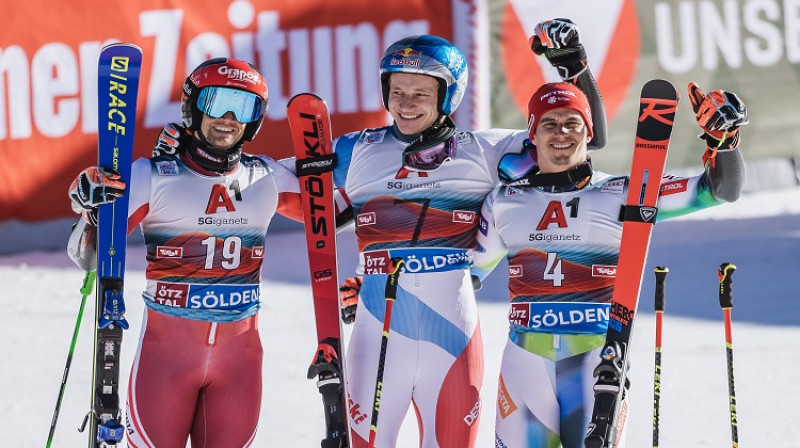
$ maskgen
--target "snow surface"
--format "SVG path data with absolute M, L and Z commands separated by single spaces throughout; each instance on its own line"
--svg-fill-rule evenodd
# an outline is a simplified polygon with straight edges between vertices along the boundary
M 717 269 L 722 262 L 732 262 L 739 268 L 734 275 L 733 337 L 739 442 L 742 447 L 796 448 L 800 439 L 800 383 L 797 379 L 800 332 L 800 276 L 795 268 L 800 260 L 800 188 L 746 194 L 738 202 L 656 225 L 646 271 L 632 348 L 633 364 L 628 448 L 652 447 L 654 317 L 652 313 L 653 266 L 669 266 L 662 360 L 660 447 L 719 447 L 731 445 L 723 320 L 717 298 Z M 34 252 L 0 257 L 0 282 L 4 312 L 0 314 L 0 447 L 44 447 L 79 306 L 83 273 L 71 264 L 64 252 Z M 264 305 L 259 319 L 265 353 L 263 406 L 255 447 L 317 447 L 323 430 L 322 406 L 314 382 L 304 378 L 315 347 L 312 312 L 302 232 L 292 230 L 268 235 L 264 271 Z M 493 428 L 499 360 L 506 340 L 507 294 L 501 264 L 478 293 L 486 357 L 486 369 L 478 447 L 493 447 Z M 68 448 L 86 446 L 86 435 L 76 431 L 88 409 L 91 375 L 91 343 L 93 308 L 90 301 L 84 316 L 53 446 Z M 137 344 L 143 304 L 138 298 L 144 285 L 144 252 L 142 246 L 129 247 L 126 293 L 130 326 L 123 345 L 122 391 L 126 390 L 127 376 Z M 352 274 L 356 258 L 352 235 L 341 236 L 340 275 Z M 409 414 L 398 447 L 417 447 L 416 420 Z

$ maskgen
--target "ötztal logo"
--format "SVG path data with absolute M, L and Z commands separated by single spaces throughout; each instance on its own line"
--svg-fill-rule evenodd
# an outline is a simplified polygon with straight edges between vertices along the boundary
M 529 321 L 529 303 L 511 303 L 511 310 L 509 314 L 509 322 L 519 325 L 527 326 Z

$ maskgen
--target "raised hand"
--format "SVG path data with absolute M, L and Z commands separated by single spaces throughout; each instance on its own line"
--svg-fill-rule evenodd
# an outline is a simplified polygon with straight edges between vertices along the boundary
M 545 56 L 548 60 L 558 71 L 562 79 L 567 80 L 573 79 L 581 74 L 588 66 L 587 56 L 581 41 L 579 31 L 576 24 L 569 19 L 563 18 L 558 18 L 538 23 L 529 41 L 530 47 L 535 54 Z
M 748 123 L 747 111 L 745 105 L 736 94 L 721 90 L 714 90 L 705 95 L 696 83 L 692 82 L 687 87 L 692 108 L 695 114 L 696 121 L 703 131 L 699 138 L 705 139 L 709 147 L 724 149 L 737 148 L 739 139 L 738 127 Z

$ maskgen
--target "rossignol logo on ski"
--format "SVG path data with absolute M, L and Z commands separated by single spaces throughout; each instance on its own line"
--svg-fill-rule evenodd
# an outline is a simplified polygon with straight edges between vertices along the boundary
M 640 103 L 643 107 L 640 113 L 639 122 L 643 122 L 650 118 L 669 126 L 673 126 L 674 120 L 674 115 L 677 109 L 677 103 L 675 100 L 651 98 L 641 98 Z M 663 149 L 666 149 L 667 145 L 665 144 Z
M 648 143 L 640 142 L 637 141 L 635 145 L 637 149 L 638 148 L 651 149 L 656 149 L 667 150 L 668 146 L 667 144 L 652 143 Z
M 657 213 L 657 209 L 654 207 L 639 207 L 639 211 L 642 222 L 646 222 L 648 223 L 652 221 L 656 217 Z

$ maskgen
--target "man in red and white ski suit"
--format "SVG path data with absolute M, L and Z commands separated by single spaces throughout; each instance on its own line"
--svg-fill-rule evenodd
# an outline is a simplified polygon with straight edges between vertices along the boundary
M 167 125 L 152 159 L 138 159 L 131 168 L 128 232 L 140 225 L 147 249 L 147 285 L 143 295 L 147 307 L 129 383 L 126 422 L 129 448 L 184 448 L 189 437 L 193 448 L 238 448 L 252 445 L 261 408 L 262 350 L 256 318 L 260 305 L 260 277 L 268 225 L 275 211 L 302 222 L 298 181 L 292 171 L 268 157 L 241 153 L 242 144 L 255 138 L 267 106 L 267 82 L 253 66 L 242 61 L 220 58 L 202 63 L 186 80 L 182 102 L 183 126 Z M 114 174 L 93 166 L 80 174 L 69 194 L 85 217 L 75 229 L 70 242 L 69 253 L 84 269 L 92 269 L 94 236 L 93 215 L 97 205 L 115 199 L 125 187 Z
M 498 390 L 495 446 L 509 448 L 582 447 L 593 405 L 593 371 L 599 361 L 608 326 L 609 310 L 623 225 L 618 216 L 627 196 L 628 176 L 613 176 L 592 169 L 586 146 L 592 135 L 592 117 L 586 96 L 572 84 L 558 83 L 544 85 L 532 95 L 529 105 L 531 145 L 520 154 L 506 156 L 498 165 L 503 183 L 490 193 L 481 209 L 480 228 L 473 272 L 483 279 L 504 256 L 509 260 L 510 336 L 503 355 Z M 746 110 L 737 97 L 729 92 L 715 91 L 706 96 L 692 83 L 688 93 L 708 145 L 706 171 L 696 176 L 685 178 L 665 176 L 661 183 L 658 220 L 673 217 L 737 199 L 743 184 L 743 164 L 738 148 L 738 127 L 746 122 Z

